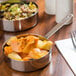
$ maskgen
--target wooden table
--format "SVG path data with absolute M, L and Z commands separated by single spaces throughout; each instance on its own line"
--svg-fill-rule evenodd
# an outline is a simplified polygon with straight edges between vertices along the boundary
M 0 63 L 0 76 L 74 76 L 73 72 L 71 70 L 68 66 L 64 59 L 59 52 L 55 45 L 56 44 L 54 44 L 52 52 L 53 52 L 52 55 L 52 63 L 51 63 L 45 68 L 34 72 L 26 73 L 18 72 L 13 70 L 9 68 L 8 67 L 4 62 Z M 0 51 L 2 51 L 2 46 L 3 42 L 9 38 L 9 37 L 14 36 L 20 34 L 29 33 L 33 33 L 43 35 L 43 36 L 56 25 L 55 18 L 55 16 L 47 15 L 44 11 L 44 0 L 37 0 L 36 4 L 37 3 L 39 7 L 39 21 L 37 26 L 27 31 L 15 33 L 2 32 L 1 30 L 0 34 L 1 32 L 0 36 L 1 34 L 0 41 Z M 67 26 L 65 26 L 52 36 L 49 40 L 52 40 L 54 43 L 54 41 L 63 39 L 68 38 L 70 37 L 69 33 L 74 30 L 75 30 L 76 26 L 76 9 L 74 9 L 74 18 L 73 23 Z M 74 2 L 74 8 L 76 8 L 76 0 Z M 2 53 L 0 53 L 0 56 L 2 55 Z M 0 61 L 2 58 L 0 57 Z

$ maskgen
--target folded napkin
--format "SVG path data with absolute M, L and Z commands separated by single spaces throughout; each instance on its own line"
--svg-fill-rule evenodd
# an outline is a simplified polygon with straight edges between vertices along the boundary
M 69 65 L 75 75 L 76 75 L 76 47 L 75 49 L 72 43 L 72 41 L 69 37 L 69 39 L 59 40 L 60 41 L 55 41 L 55 43 L 61 53 Z

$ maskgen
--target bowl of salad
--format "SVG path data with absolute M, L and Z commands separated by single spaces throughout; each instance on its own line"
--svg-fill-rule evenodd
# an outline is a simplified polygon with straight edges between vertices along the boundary
M 1 27 L 0 25 L 1 30 L 13 32 L 17 31 L 21 31 L 29 29 L 35 26 L 36 25 L 37 25 L 38 11 L 38 7 L 36 3 L 32 2 L 22 2 L 24 1 L 17 3 L 18 2 L 14 3 L 16 2 L 12 3 L 7 2 L 3 3 L 0 3 L 0 21 Z

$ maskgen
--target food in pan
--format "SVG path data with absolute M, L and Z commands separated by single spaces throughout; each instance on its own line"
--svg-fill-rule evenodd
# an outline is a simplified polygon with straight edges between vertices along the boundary
M 41 58 L 42 57 L 43 57 L 48 54 L 50 49 L 51 49 L 53 43 L 50 41 L 45 40 L 41 40 L 39 37 L 32 35 L 28 35 L 28 36 L 17 38 L 19 37 L 11 37 L 7 42 L 5 47 L 4 48 L 4 54 L 10 58 L 16 60 L 23 61 L 27 61 Z
M 37 11 L 38 10 L 36 5 L 34 3 L 30 2 L 31 3 L 6 3 L 0 4 L 0 19 L 7 20 L 19 20 L 25 18 L 27 18 L 35 14 Z

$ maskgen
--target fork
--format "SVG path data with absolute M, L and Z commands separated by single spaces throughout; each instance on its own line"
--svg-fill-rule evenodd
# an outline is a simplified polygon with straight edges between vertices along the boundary
M 74 32 L 71 32 L 71 36 L 72 42 L 75 48 L 76 48 L 76 31 L 72 31 Z

